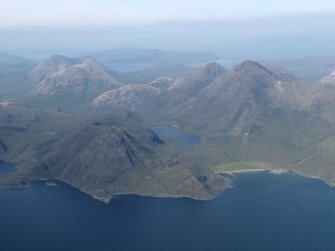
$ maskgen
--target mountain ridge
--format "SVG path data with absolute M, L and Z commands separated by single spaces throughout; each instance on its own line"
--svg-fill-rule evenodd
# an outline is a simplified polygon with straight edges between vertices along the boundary
M 33 103 L 41 99 L 47 104 L 49 98 L 54 100 L 52 101 L 59 104 L 63 103 L 76 103 L 89 102 L 95 98 L 98 95 L 106 91 L 120 87 L 123 84 L 113 78 L 112 74 L 108 68 L 91 57 L 87 57 L 82 59 L 72 59 L 58 55 L 51 57 L 40 64 L 36 68 L 29 73 L 29 78 L 36 82 L 28 95 Z

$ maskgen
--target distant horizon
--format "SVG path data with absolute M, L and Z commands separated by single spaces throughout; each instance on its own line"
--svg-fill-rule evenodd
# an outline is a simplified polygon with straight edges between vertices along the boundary
M 281 1 L 276 3 L 263 0 L 246 0 L 228 1 L 210 0 L 206 2 L 198 0 L 194 1 L 187 0 L 179 1 L 175 0 L 167 2 L 148 0 L 137 2 L 133 0 L 97 0 L 52 0 L 48 1 L 36 0 L 4 0 L 1 5 L 0 14 L 0 50 L 32 59 L 40 59 L 53 54 L 63 54 L 69 56 L 76 56 L 106 49 L 123 48 L 156 49 L 178 51 L 206 51 L 215 53 L 224 58 L 235 60 L 248 58 L 256 60 L 265 60 L 301 58 L 318 55 L 335 55 L 335 36 L 332 25 L 335 21 L 335 2 L 328 0 L 316 3 L 310 0 Z M 130 17 L 134 17 L 133 22 Z M 114 23 L 113 18 L 117 19 Z
M 335 35 L 331 24 L 335 22 L 335 15 L 321 15 L 308 16 L 302 15 L 298 17 L 282 18 L 256 19 L 243 21 L 225 22 L 208 21 L 186 22 L 165 22 L 153 25 L 118 27 L 64 27 L 60 26 L 42 27 L 0 28 L 0 50 L 29 58 L 40 59 L 52 54 L 64 54 L 70 56 L 80 55 L 107 49 L 126 49 L 130 48 L 141 49 L 156 49 L 178 51 L 206 51 L 215 53 L 222 57 L 237 60 L 247 58 L 267 60 L 280 59 L 300 58 L 318 55 L 330 55 L 335 54 Z
M 74 54 L 62 53 L 63 52 L 57 53 L 58 52 L 52 53 L 52 52 L 44 54 L 44 56 L 32 57 L 26 56 L 18 53 L 14 53 L 10 51 L 2 50 L 0 48 L 0 54 L 7 54 L 10 56 L 22 57 L 21 58 L 38 62 L 49 58 L 53 56 L 63 56 L 68 58 L 72 58 L 76 59 L 88 57 L 93 57 L 92 54 L 101 52 L 106 51 L 106 52 L 114 50 L 127 51 L 127 50 L 131 51 L 140 50 L 146 51 L 155 50 L 165 52 L 170 52 L 193 53 L 212 53 L 220 57 L 212 62 L 216 62 L 225 61 L 238 62 L 236 63 L 250 60 L 253 61 L 267 61 L 267 60 L 271 61 L 292 60 L 306 59 L 310 58 L 319 57 L 335 56 L 335 51 L 334 53 L 314 54 L 298 57 L 293 57 L 273 59 L 259 58 L 260 59 L 250 58 L 238 58 L 224 57 L 212 51 L 198 50 L 173 50 L 157 48 L 123 47 L 112 47 L 110 48 L 106 48 L 98 50 L 88 52 L 84 52 L 80 54 L 72 55 Z
M 197 0 L 172 0 L 168 1 L 146 0 L 141 1 L 127 0 L 50 0 L 46 1 L 38 0 L 3 0 L 1 4 L 0 15 L 1 18 L 0 27 L 20 27 L 43 26 L 78 26 L 82 27 L 89 26 L 121 26 L 148 25 L 166 21 L 232 21 L 256 18 L 283 17 L 290 15 L 302 15 L 306 14 L 335 12 L 335 2 L 331 0 L 325 0 L 316 2 L 313 0 L 283 0 L 275 2 L 264 0 L 237 0 L 233 1 L 225 0 L 211 0 L 207 1 Z

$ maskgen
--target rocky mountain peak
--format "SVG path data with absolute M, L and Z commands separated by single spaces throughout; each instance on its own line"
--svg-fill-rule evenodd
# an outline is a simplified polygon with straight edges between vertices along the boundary
M 46 60 L 41 64 L 40 63 L 40 67 L 48 67 L 53 69 L 56 71 L 57 71 L 63 68 L 70 66 L 74 64 L 72 59 L 66 57 L 61 55 L 56 55 L 52 56 Z
M 79 64 L 74 66 L 78 67 L 76 68 L 81 68 L 87 70 L 91 72 L 94 72 L 102 74 L 109 74 L 110 72 L 110 70 L 104 65 L 96 60 L 95 58 L 91 57 L 87 57 L 83 59 L 83 61 Z
M 92 103 L 97 107 L 109 105 L 110 106 L 128 110 L 130 111 L 134 111 L 155 97 L 160 94 L 160 89 L 147 85 L 136 84 L 134 85 L 125 85 L 117 89 L 106 92 L 97 97 Z
M 214 77 L 214 78 L 222 74 L 226 71 L 224 67 L 219 64 L 215 62 L 213 62 L 208 64 L 207 64 L 204 69 L 204 70 L 207 74 L 208 75 Z
M 35 81 L 35 82 L 39 82 L 40 81 L 44 78 L 49 75 L 57 72 L 73 65 L 75 60 L 66 57 L 61 55 L 54 55 L 44 61 L 38 65 L 29 73 L 29 77 Z
M 271 72 L 266 68 L 262 65 L 256 62 L 249 60 L 247 60 L 238 65 L 233 68 L 236 71 L 252 72 L 256 72 L 263 71 L 271 74 Z
M 57 55 L 50 58 L 35 68 L 30 74 L 31 77 L 36 84 L 30 93 L 34 96 L 38 95 L 41 98 L 49 96 L 57 97 L 55 102 L 62 104 L 65 102 L 74 103 L 78 103 L 87 102 L 92 100 L 99 95 L 107 91 L 120 87 L 121 83 L 114 79 L 108 68 L 98 62 L 94 58 L 90 57 L 82 59 L 71 59 Z
M 233 70 L 235 72 L 239 72 L 244 75 L 248 75 L 249 74 L 254 75 L 270 78 L 277 81 L 286 82 L 292 82 L 297 81 L 297 78 L 290 73 L 284 69 L 277 68 L 273 67 L 272 68 L 266 67 L 262 65 L 261 64 L 250 60 L 247 60 L 234 67 Z
M 85 64 L 91 66 L 100 66 L 98 67 L 102 66 L 102 64 L 98 62 L 95 58 L 91 57 L 87 57 L 85 58 L 84 59 L 84 60 L 82 64 Z

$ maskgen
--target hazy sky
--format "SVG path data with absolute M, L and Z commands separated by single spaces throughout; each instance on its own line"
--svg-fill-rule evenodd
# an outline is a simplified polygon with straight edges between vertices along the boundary
M 35 26 L 66 25 L 77 26 L 98 25 L 105 26 L 147 24 L 163 21 L 178 20 L 182 20 L 191 21 L 195 20 L 232 19 L 244 19 L 258 17 L 263 17 L 289 15 L 317 12 L 335 12 L 335 0 L 224 0 L 0 0 L 0 26 L 4 27 L 9 26 Z
M 190 51 L 212 51 L 223 57 L 241 60 L 246 58 L 257 59 L 289 58 L 323 54 L 327 55 L 335 53 L 335 36 L 333 24 L 335 23 L 335 0 L 0 0 L 0 50 L 32 58 L 44 58 L 52 54 L 63 54 L 73 56 L 88 54 L 93 51 L 114 48 L 141 48 Z

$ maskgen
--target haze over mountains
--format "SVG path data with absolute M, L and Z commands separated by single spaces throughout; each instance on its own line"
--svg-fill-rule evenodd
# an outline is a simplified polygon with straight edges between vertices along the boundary
M 265 64 L 275 65 L 283 67 L 287 69 L 296 76 L 309 82 L 316 82 L 320 80 L 323 76 L 327 74 L 334 69 L 335 65 L 335 55 L 325 55 L 323 56 L 318 56 L 304 57 L 297 59 L 286 59 L 270 61 L 269 60 L 262 62 Z
M 127 74 L 114 71 L 92 57 L 70 58 L 59 55 L 53 56 L 25 72 L 24 76 L 10 85 L 16 92 L 1 93 L 0 114 L 0 149 L 1 159 L 16 163 L 18 168 L 16 173 L 1 175 L 0 186 L 22 186 L 33 180 L 52 178 L 62 180 L 102 200 L 109 200 L 113 195 L 134 193 L 170 196 L 185 196 L 201 199 L 211 198 L 228 186 L 229 180 L 214 171 L 227 171 L 227 164 L 236 162 L 251 163 L 254 168 L 288 168 L 309 175 L 322 177 L 329 182 L 335 182 L 334 158 L 335 142 L 335 104 L 334 73 L 329 71 L 312 84 L 300 79 L 281 66 L 266 66 L 248 59 L 228 70 L 216 62 L 207 63 L 207 55 L 200 54 L 202 66 L 193 67 L 189 65 L 175 75 L 167 73 L 145 83 L 125 81 Z M 199 135 L 202 143 L 186 147 L 172 141 L 164 141 L 152 131 L 152 127 L 172 127 Z M 183 63 L 193 61 L 196 54 L 160 53 L 158 58 L 173 58 L 177 61 L 186 57 Z M 154 52 L 150 50 L 140 62 L 144 62 Z M 148 69 L 141 72 L 133 72 L 134 79 Z M 1 81 L 0 85 L 7 90 L 6 81 Z
M 316 55 L 333 55 L 335 40 L 333 29 L 330 24 L 334 23 L 334 10 L 327 8 L 319 13 L 318 6 L 310 7 L 311 3 L 316 6 L 315 2 L 303 3 L 298 9 L 295 3 L 290 2 L 285 4 L 281 3 L 262 2 L 263 5 L 277 5 L 269 8 L 263 16 L 241 16 L 225 19 L 221 16 L 217 19 L 209 14 L 213 11 L 218 12 L 227 11 L 228 16 L 233 15 L 222 1 L 212 1 L 207 3 L 194 4 L 193 8 L 185 7 L 185 13 L 194 11 L 195 7 L 203 5 L 209 12 L 201 11 L 197 14 L 210 15 L 205 19 L 190 18 L 190 19 L 167 17 L 167 20 L 150 23 L 131 25 L 119 25 L 112 22 L 110 26 L 96 24 L 98 18 L 80 20 L 79 26 L 67 25 L 48 25 L 42 22 L 36 27 L 29 27 L 26 22 L 18 29 L 14 27 L 6 27 L 0 28 L 0 35 L 3 39 L 1 48 L 12 53 L 25 56 L 29 58 L 42 59 L 54 54 L 64 54 L 73 57 L 80 55 L 84 56 L 89 55 L 94 56 L 92 51 L 98 51 L 107 48 L 157 48 L 175 51 L 212 51 L 224 58 L 240 61 L 247 58 L 259 60 L 292 59 Z M 255 7 L 249 0 L 244 4 L 233 4 L 240 12 L 253 12 Z M 288 7 L 283 9 L 281 14 L 277 13 L 273 16 L 268 13 L 277 12 L 281 4 Z M 180 4 L 176 3 L 172 8 L 176 9 L 175 14 L 181 14 L 179 8 Z M 295 6 L 297 13 L 291 13 L 289 6 Z M 164 14 L 160 17 L 161 9 L 155 14 L 155 18 L 163 18 Z M 20 14 L 9 16 L 9 18 L 19 18 Z M 91 21 L 91 25 L 83 26 L 87 21 Z M 302 14 L 303 8 L 310 10 Z M 72 20 L 73 16 L 68 20 L 60 19 L 65 22 Z M 52 10 L 49 15 L 57 15 Z M 72 13 L 82 8 L 78 8 L 67 14 Z M 35 20 L 35 18 L 26 18 L 26 20 Z M 331 4 L 328 0 L 321 2 Z M 251 8 L 243 8 L 239 6 L 248 6 Z M 60 13 L 65 8 L 59 8 Z M 151 5 L 148 10 L 156 5 Z M 109 19 L 114 15 L 108 15 Z M 42 16 L 48 18 L 47 14 Z M 77 18 L 84 16 L 80 14 Z M 120 3 L 128 5 L 124 2 Z
M 109 67 L 116 70 L 122 71 L 139 70 L 159 66 L 180 65 L 178 66 L 197 64 L 205 62 L 211 62 L 220 58 L 215 54 L 210 52 L 197 52 L 193 53 L 189 52 L 169 51 L 160 50 L 156 49 L 113 49 L 111 50 L 105 50 L 94 52 L 91 55 L 95 58 Z
M 0 81 L 2 86 L 5 86 L 2 91 L 0 95 L 1 96 L 7 93 L 15 92 L 15 89 L 18 87 L 13 88 L 13 86 L 18 81 L 22 82 L 22 78 L 24 78 L 29 71 L 33 69 L 35 65 L 34 62 L 29 60 L 0 51 Z M 21 90 L 26 88 L 24 87 L 27 87 L 22 84 L 19 88 L 21 89 Z

